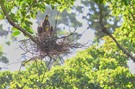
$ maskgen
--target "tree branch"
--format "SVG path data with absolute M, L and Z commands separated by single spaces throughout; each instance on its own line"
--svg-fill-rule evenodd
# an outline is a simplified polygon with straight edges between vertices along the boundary
M 114 42 L 115 42 L 119 49 L 123 51 L 124 53 L 125 54 L 135 62 L 135 58 L 129 51 L 128 53 L 128 49 L 127 51 L 124 47 L 121 46 L 123 45 L 120 45 L 113 35 L 110 33 L 109 32 L 105 26 L 104 26 L 103 22 L 103 18 L 102 7 L 99 5 L 98 4 L 100 12 L 99 23 L 102 29 L 102 33 L 103 32 L 109 36 L 110 37 L 111 37 Z
M 30 33 L 27 32 L 26 29 L 22 28 L 22 27 L 15 23 L 14 22 L 10 17 L 4 6 L 4 4 L 2 0 L 0 0 L 0 5 L 3 12 L 6 17 L 6 18 L 11 25 L 20 31 L 25 35 L 29 37 L 33 42 L 37 43 L 37 42 Z

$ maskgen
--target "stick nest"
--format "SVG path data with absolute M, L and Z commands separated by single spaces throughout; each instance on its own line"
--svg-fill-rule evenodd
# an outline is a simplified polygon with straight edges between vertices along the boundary
M 66 37 L 62 38 L 64 37 L 60 38 L 56 37 L 58 36 L 49 36 L 45 33 L 41 34 L 43 35 L 37 37 L 38 39 L 37 40 L 38 42 L 37 47 L 38 51 L 42 54 L 39 55 L 43 56 L 48 55 L 48 56 L 55 55 L 59 55 L 65 53 L 69 53 L 71 46 L 72 48 L 72 43 L 70 42 L 69 41 Z
M 23 40 L 21 42 L 21 48 L 25 51 L 25 55 L 27 53 L 31 53 L 34 57 L 31 59 L 38 59 L 36 58 L 42 59 L 46 57 L 46 56 L 50 57 L 54 57 L 59 56 L 63 54 L 68 54 L 72 51 L 70 50 L 77 47 L 79 47 L 79 44 L 78 43 L 74 43 L 72 39 L 71 41 L 71 36 L 74 35 L 74 32 L 70 33 L 69 35 L 60 37 L 56 36 L 53 36 L 56 34 L 49 34 L 45 32 L 41 34 L 36 36 L 35 38 L 37 42 L 35 43 L 30 40 L 31 39 Z

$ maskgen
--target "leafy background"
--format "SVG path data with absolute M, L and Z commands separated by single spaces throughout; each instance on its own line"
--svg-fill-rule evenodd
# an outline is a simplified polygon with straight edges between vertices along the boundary
M 92 35 L 86 31 L 93 30 L 95 34 L 95 38 L 91 45 L 86 49 L 82 51 L 78 51 L 75 55 L 65 60 L 62 58 L 58 58 L 58 60 L 51 65 L 52 67 L 49 71 L 45 61 L 36 60 L 38 61 L 32 61 L 24 65 L 23 69 L 19 71 L 13 71 L 15 72 L 7 71 L 3 70 L 1 66 L 2 71 L 0 73 L 0 89 L 41 89 L 39 88 L 47 89 L 105 89 L 135 89 L 135 75 L 131 73 L 127 64 L 129 60 L 135 61 L 128 57 L 123 51 L 119 49 L 115 42 L 110 37 L 110 35 L 106 34 L 101 30 L 102 28 L 99 23 L 101 9 L 103 13 L 103 24 L 107 29 L 110 34 L 116 39 L 119 44 L 123 47 L 130 53 L 134 56 L 134 50 L 135 40 L 134 36 L 135 30 L 135 12 L 134 7 L 135 9 L 135 0 L 105 0 L 82 0 L 81 4 L 75 5 L 76 2 L 73 0 L 28 0 L 30 1 L 24 0 L 11 0 L 3 1 L 5 0 L 0 0 L 1 7 L 0 10 L 0 18 L 2 22 L 0 26 L 0 38 L 5 40 L 4 45 L 10 45 L 19 43 L 19 37 L 23 38 L 21 39 L 30 38 L 24 34 L 13 26 L 9 25 L 5 14 L 2 10 L 2 5 L 4 5 L 7 12 L 14 23 L 19 24 L 24 30 L 34 37 L 36 27 L 44 17 L 46 13 L 49 13 L 51 23 L 55 24 L 56 18 L 56 14 L 59 13 L 57 27 L 59 35 L 67 33 L 66 29 L 72 27 L 80 29 L 87 32 L 89 35 L 86 36 Z M 7 58 L 6 53 L 3 52 L 3 45 L 0 45 L 0 62 L 7 63 L 10 61 L 10 58 Z M 78 33 L 77 37 L 73 37 L 76 42 L 83 33 Z M 86 26 L 87 22 L 87 28 L 81 28 L 81 26 Z M 76 15 L 81 18 L 76 20 Z M 31 28 L 34 24 L 35 29 Z M 60 60 L 64 61 L 63 65 Z M 6 23 L 7 27 L 2 23 Z M 84 22 L 80 19 L 86 20 Z M 84 11 L 87 10 L 87 13 Z

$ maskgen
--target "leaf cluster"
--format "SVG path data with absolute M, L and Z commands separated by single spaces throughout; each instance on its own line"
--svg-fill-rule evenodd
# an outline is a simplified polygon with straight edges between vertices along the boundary
M 57 66 L 53 67 L 50 71 L 47 70 L 46 65 L 43 61 L 37 61 L 26 65 L 26 70 L 21 71 L 12 73 L 2 74 L 7 72 L 2 72 L 0 73 L 1 75 L 0 79 L 4 78 L 7 76 L 11 78 L 6 80 L 6 79 L 2 82 L 1 83 L 1 88 L 5 88 L 9 86 L 10 86 L 11 89 L 25 88 L 23 89 L 29 88 L 33 88 L 37 89 L 39 88 L 52 89 L 56 88 L 63 89 L 68 89 L 70 88 L 77 89 L 122 89 L 126 88 L 127 89 L 131 89 L 135 88 L 135 81 L 134 83 L 135 76 L 132 74 L 130 72 L 126 65 L 125 60 L 127 59 L 123 54 L 119 53 L 119 50 L 117 54 L 110 53 L 106 53 L 104 49 L 108 47 L 95 48 L 97 47 L 93 46 L 84 51 L 80 51 L 76 56 L 72 58 L 67 60 L 64 65 L 65 66 Z

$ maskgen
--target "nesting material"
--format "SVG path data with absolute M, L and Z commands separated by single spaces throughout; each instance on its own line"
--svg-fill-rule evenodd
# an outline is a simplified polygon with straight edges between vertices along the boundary
M 70 43 L 66 40 L 65 39 L 67 38 L 59 38 L 56 36 L 51 35 L 45 32 L 43 33 L 37 37 L 38 45 L 37 43 L 37 48 L 41 56 L 50 56 L 63 54 L 71 52 L 70 51 L 71 44 L 68 44 Z
M 33 37 L 38 41 L 35 43 L 30 40 L 31 39 L 23 40 L 21 42 L 21 46 L 20 44 L 21 50 L 22 48 L 25 53 L 24 54 L 28 53 L 32 54 L 33 58 L 34 59 L 38 57 L 40 59 L 42 59 L 46 57 L 46 56 L 50 57 L 54 57 L 62 55 L 66 55 L 70 53 L 71 51 L 71 49 L 75 48 L 76 44 L 71 40 L 68 38 L 73 35 L 73 33 L 66 36 L 61 37 L 55 36 L 54 36 L 55 34 L 52 35 L 45 32 L 41 34 L 36 36 L 37 37 Z

